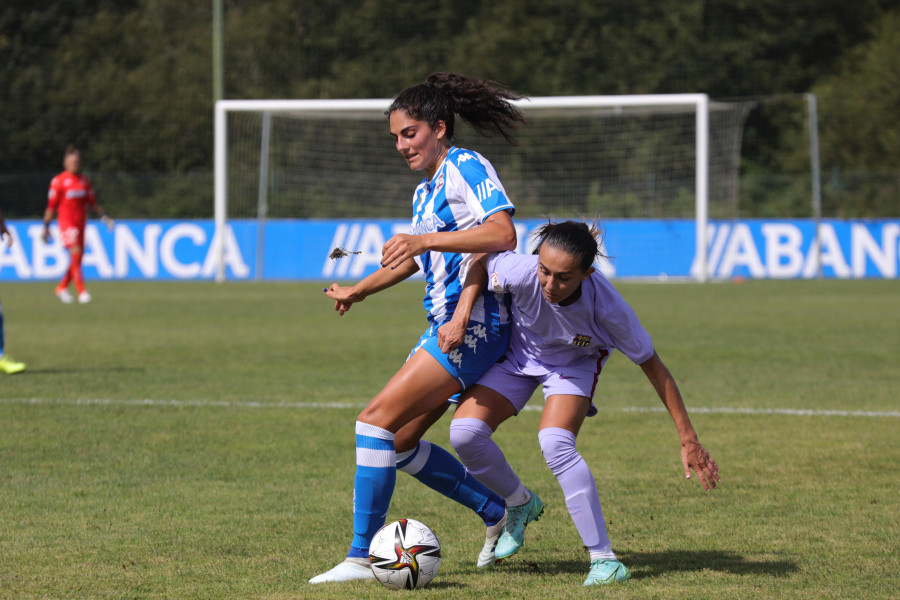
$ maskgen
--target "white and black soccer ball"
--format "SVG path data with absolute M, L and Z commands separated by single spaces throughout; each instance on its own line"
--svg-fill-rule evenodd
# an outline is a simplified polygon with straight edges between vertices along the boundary
M 370 564 L 376 578 L 385 586 L 391 589 L 413 589 L 425 587 L 437 575 L 441 562 L 441 549 L 439 541 L 433 531 L 423 523 L 412 519 L 401 519 L 387 524 L 377 531 L 370 545 Z

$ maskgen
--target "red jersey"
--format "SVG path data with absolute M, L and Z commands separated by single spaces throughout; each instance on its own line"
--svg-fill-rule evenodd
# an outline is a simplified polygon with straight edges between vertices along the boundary
M 86 210 L 88 204 L 95 205 L 96 199 L 90 182 L 87 177 L 64 171 L 51 180 L 48 196 L 48 208 L 58 211 L 59 228 L 63 230 L 74 227 L 83 230 L 86 224 Z

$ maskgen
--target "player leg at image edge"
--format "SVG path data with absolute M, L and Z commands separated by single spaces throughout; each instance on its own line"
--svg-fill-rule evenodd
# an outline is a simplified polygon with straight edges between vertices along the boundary
M 0 372 L 11 374 L 19 373 L 25 370 L 26 366 L 24 363 L 18 362 L 4 354 L 4 335 L 3 320 L 2 303 L 0 303 Z

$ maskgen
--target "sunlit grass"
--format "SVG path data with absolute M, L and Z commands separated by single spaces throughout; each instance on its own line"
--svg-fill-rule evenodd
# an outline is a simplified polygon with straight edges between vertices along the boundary
M 339 319 L 317 284 L 97 283 L 89 306 L 62 306 L 52 294 L 52 284 L 17 284 L 0 287 L 6 321 L 7 351 L 29 365 L 23 374 L 0 379 L 0 598 L 384 598 L 392 594 L 376 583 L 309 587 L 306 580 L 342 559 L 349 541 L 354 453 L 353 422 L 358 411 L 405 358 L 423 327 L 420 284 L 407 284 L 372 297 Z M 524 412 L 495 435 L 522 478 L 546 501 L 547 515 L 529 528 L 525 549 L 497 569 L 483 572 L 473 566 L 484 534 L 477 517 L 401 474 L 389 517 L 410 516 L 435 529 L 445 550 L 441 572 L 422 598 L 781 598 L 892 598 L 900 587 L 900 507 L 896 498 L 896 465 L 900 463 L 896 359 L 900 346 L 900 286 L 895 282 L 758 282 L 701 286 L 617 284 L 652 334 L 660 354 L 679 380 L 689 408 L 746 410 L 742 413 L 694 411 L 693 422 L 722 469 L 723 488 L 710 493 L 682 476 L 675 431 L 666 413 L 648 411 L 660 405 L 640 371 L 620 355 L 611 358 L 597 391 L 600 414 L 585 425 L 578 444 L 596 477 L 614 548 L 633 571 L 634 580 L 607 590 L 581 589 L 588 563 L 555 480 L 542 461 L 536 435 L 539 412 Z M 764 409 L 859 411 L 873 416 L 765 414 Z M 428 436 L 447 448 L 447 417 Z

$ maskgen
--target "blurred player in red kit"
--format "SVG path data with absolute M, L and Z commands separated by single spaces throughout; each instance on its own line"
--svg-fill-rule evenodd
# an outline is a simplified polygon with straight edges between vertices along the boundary
M 71 303 L 74 299 L 68 290 L 69 282 L 73 283 L 76 288 L 78 303 L 90 303 L 91 297 L 84 285 L 81 267 L 88 205 L 96 213 L 107 227 L 112 230 L 114 223 L 97 203 L 95 195 L 89 179 L 81 173 L 82 164 L 80 152 L 71 144 L 65 151 L 63 165 L 65 170 L 53 178 L 50 184 L 47 207 L 43 219 L 43 238 L 47 243 L 51 239 L 49 227 L 55 212 L 58 212 L 59 229 L 62 240 L 70 255 L 70 265 L 55 291 L 56 295 L 64 303 Z

